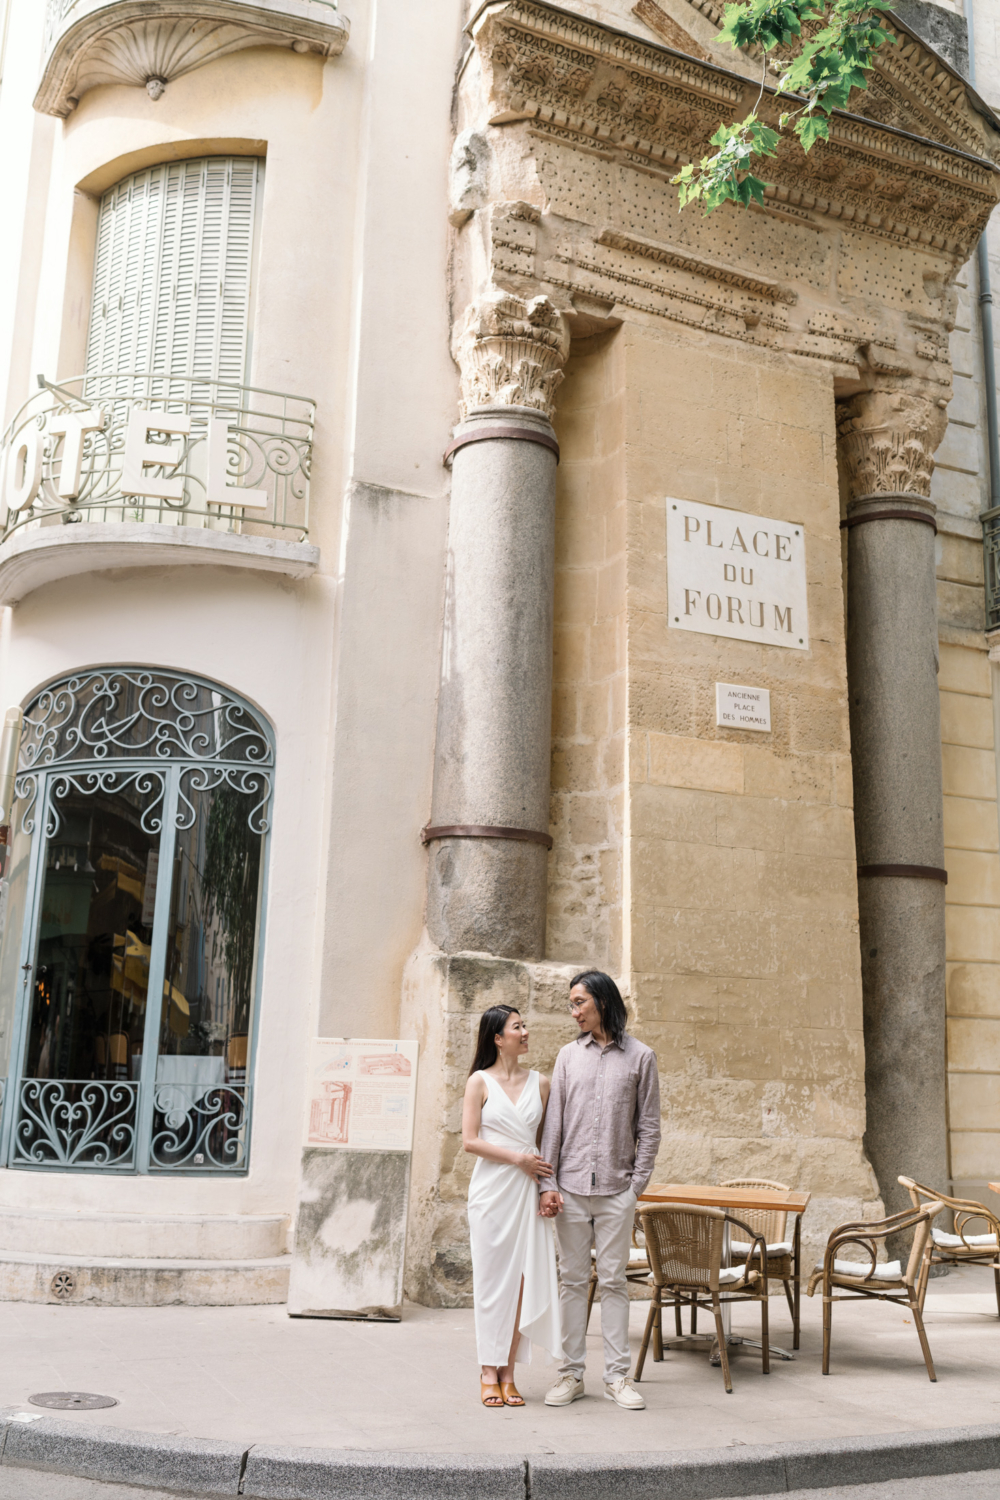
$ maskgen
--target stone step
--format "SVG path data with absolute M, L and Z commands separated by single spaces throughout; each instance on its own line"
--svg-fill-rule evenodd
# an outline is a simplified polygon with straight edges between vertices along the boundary
M 77 1256 L 128 1259 L 238 1262 L 283 1256 L 287 1248 L 288 1216 L 283 1214 L 175 1215 L 103 1212 L 67 1209 L 56 1211 L 0 1206 L 0 1248 L 33 1256 Z
M 179 1259 L 46 1254 L 0 1248 L 0 1301 L 101 1306 L 230 1306 L 280 1304 L 287 1302 L 290 1254 L 244 1259 Z

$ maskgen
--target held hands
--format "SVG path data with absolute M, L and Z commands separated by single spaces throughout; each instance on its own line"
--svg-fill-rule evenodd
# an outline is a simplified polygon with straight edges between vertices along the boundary
M 538 1214 L 542 1217 L 554 1218 L 562 1211 L 564 1204 L 563 1196 L 557 1191 L 548 1190 L 540 1194 Z
M 514 1164 L 537 1183 L 554 1175 L 552 1167 L 539 1156 L 528 1152 L 514 1154 Z

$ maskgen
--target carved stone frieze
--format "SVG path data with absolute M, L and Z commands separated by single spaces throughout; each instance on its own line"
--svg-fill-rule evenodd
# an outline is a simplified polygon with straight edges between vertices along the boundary
M 654 0 L 637 0 L 632 9 L 632 13 L 647 26 L 667 45 L 682 52 L 708 61 L 712 60 L 709 54 L 701 44 L 683 28 Z
M 838 405 L 838 430 L 839 448 L 849 483 L 852 501 L 874 494 L 911 494 L 929 500 L 934 463 L 933 456 L 947 425 L 946 404 L 903 391 L 887 390 L 862 393 Z
M 555 392 L 563 377 L 563 366 L 569 351 L 570 337 L 567 320 L 546 295 L 526 300 L 497 288 L 491 288 L 468 307 L 454 334 L 453 351 L 461 372 L 461 418 L 482 407 L 510 405 L 531 408 L 552 419 Z
M 673 174 L 679 165 L 703 155 L 718 124 L 747 114 L 758 93 L 747 80 L 716 66 L 607 29 L 537 0 L 500 0 L 481 15 L 474 32 L 482 63 L 489 123 L 499 126 L 527 120 L 540 134 L 608 153 L 609 159 Z M 916 105 L 902 123 L 909 136 L 854 116 L 834 116 L 831 139 L 806 155 L 796 141 L 787 142 L 767 169 L 771 184 L 767 203 L 776 213 L 816 215 L 846 221 L 892 243 L 918 242 L 966 259 L 997 198 L 994 167 L 983 155 L 1000 137 L 963 99 L 936 87 L 931 78 L 932 110 L 921 115 Z M 776 115 L 780 106 L 772 95 L 764 105 L 764 116 Z
M 1000 161 L 1000 138 L 986 130 L 985 123 L 968 104 L 965 82 L 952 67 L 895 16 L 885 16 L 880 22 L 893 38 L 876 51 L 866 90 L 856 90 L 849 101 L 853 113 L 934 139 L 943 139 L 968 151 Z M 706 17 L 718 30 L 724 23 L 724 6 L 709 0 L 688 0 L 692 7 Z M 818 30 L 818 21 L 803 27 L 803 38 Z
M 269 45 L 328 56 L 340 54 L 347 42 L 350 24 L 332 5 L 311 0 L 154 0 L 50 0 L 43 74 L 33 105 L 38 111 L 64 117 L 70 114 L 83 94 L 99 85 L 122 84 L 146 88 L 152 100 L 159 98 L 170 81 L 238 50 Z

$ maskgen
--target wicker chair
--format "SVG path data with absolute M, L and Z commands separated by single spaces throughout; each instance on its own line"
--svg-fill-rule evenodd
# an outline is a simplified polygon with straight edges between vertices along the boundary
M 950 1233 L 932 1227 L 930 1265 L 984 1265 L 993 1268 L 999 1317 L 1000 1313 L 1000 1219 L 983 1204 L 973 1200 L 963 1200 L 933 1191 L 907 1177 L 900 1176 L 897 1181 L 908 1190 L 915 1209 L 921 1209 L 927 1202 L 938 1201 L 954 1213 L 954 1232 Z M 968 1226 L 978 1221 L 984 1221 L 988 1229 L 986 1234 L 967 1234 Z
M 757 1301 L 761 1307 L 762 1372 L 769 1373 L 768 1319 L 768 1267 L 765 1242 L 757 1232 L 720 1209 L 692 1205 L 652 1204 L 641 1208 L 641 1219 L 654 1289 L 634 1378 L 640 1380 L 651 1334 L 655 1331 L 654 1360 L 662 1360 L 662 1308 L 674 1306 L 677 1334 L 681 1334 L 681 1305 L 687 1302 L 713 1311 L 726 1392 L 732 1393 L 727 1345 L 722 1320 L 722 1302 Z M 748 1265 L 723 1269 L 722 1262 L 726 1224 L 738 1230 L 752 1245 L 750 1260 L 759 1260 L 763 1272 Z
M 913 1316 L 930 1381 L 937 1381 L 921 1313 L 930 1261 L 932 1219 L 945 1207 L 941 1201 L 935 1200 L 880 1221 L 846 1223 L 830 1235 L 823 1262 L 813 1272 L 806 1292 L 811 1297 L 819 1284 L 823 1291 L 823 1375 L 829 1374 L 832 1309 L 833 1301 L 867 1299 L 891 1303 L 909 1310 Z M 915 1234 L 905 1270 L 899 1261 L 878 1265 L 877 1260 L 878 1246 L 891 1236 L 912 1230 Z M 852 1245 L 864 1251 L 865 1260 L 856 1262 L 841 1258 L 841 1252 Z M 835 1290 L 847 1295 L 834 1296 Z
M 767 1242 L 768 1277 L 782 1282 L 793 1324 L 793 1349 L 800 1348 L 800 1322 L 797 1304 L 792 1288 L 795 1277 L 792 1242 L 786 1239 L 787 1211 L 743 1209 L 743 1214 L 748 1225 Z M 787 1185 L 763 1179 L 736 1179 L 719 1184 L 725 1188 L 773 1190 L 786 1193 L 790 1190 Z M 746 1241 L 732 1240 L 730 1246 L 730 1264 L 735 1265 L 744 1263 L 750 1253 L 750 1246 Z
M 638 1211 L 633 1224 L 632 1239 L 626 1271 L 626 1282 L 647 1282 L 650 1272 L 650 1265 L 644 1245 L 641 1241 L 641 1231 L 638 1226 Z M 588 1295 L 586 1326 L 589 1328 L 589 1322 L 598 1284 L 598 1278 L 596 1266 L 596 1252 L 592 1247 L 591 1254 L 592 1265 Z

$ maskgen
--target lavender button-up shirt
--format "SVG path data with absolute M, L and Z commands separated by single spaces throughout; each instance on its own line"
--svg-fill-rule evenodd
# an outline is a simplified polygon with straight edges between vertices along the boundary
M 626 1033 L 621 1045 L 610 1043 L 601 1049 L 589 1033 L 561 1048 L 554 1067 L 540 1150 L 543 1159 L 552 1164 L 556 1177 L 540 1183 L 541 1191 L 560 1189 L 581 1195 L 616 1195 L 631 1187 L 638 1197 L 649 1182 L 661 1136 L 658 1070 L 654 1051 Z

